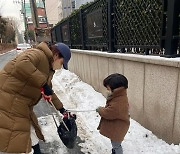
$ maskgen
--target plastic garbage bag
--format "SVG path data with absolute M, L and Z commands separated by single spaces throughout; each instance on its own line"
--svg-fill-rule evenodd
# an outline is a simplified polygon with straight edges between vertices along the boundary
M 75 120 L 75 118 L 73 117 L 64 117 L 63 120 L 67 127 L 68 127 L 69 131 L 67 130 L 62 122 L 60 122 L 60 126 L 58 128 L 58 130 L 57 130 L 60 137 L 60 138 L 65 146 L 70 149 L 74 148 L 75 142 L 76 142 L 77 134 L 77 126 Z

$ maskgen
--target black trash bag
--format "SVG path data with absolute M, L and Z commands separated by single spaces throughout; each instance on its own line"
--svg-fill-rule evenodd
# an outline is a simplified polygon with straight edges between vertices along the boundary
M 58 130 L 57 130 L 60 137 L 63 143 L 66 147 L 70 149 L 74 148 L 75 143 L 77 136 L 77 126 L 75 120 L 75 118 L 73 117 L 64 117 L 63 120 L 68 128 L 69 130 L 69 131 L 67 130 L 62 122 L 60 122 L 60 126 L 58 128 Z

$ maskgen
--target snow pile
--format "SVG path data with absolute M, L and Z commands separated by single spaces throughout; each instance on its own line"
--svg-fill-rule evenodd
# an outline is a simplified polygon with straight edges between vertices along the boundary
M 89 110 L 93 110 L 100 106 L 104 106 L 106 101 L 106 100 L 102 94 L 97 92 L 89 85 L 81 81 L 79 77 L 73 73 L 67 70 L 58 70 L 55 74 L 52 81 L 53 85 L 53 89 L 59 98 L 63 102 L 65 109 Z M 124 150 L 124 154 L 141 154 L 139 153 L 146 154 L 180 154 L 180 145 L 170 145 L 153 135 L 152 132 L 146 129 L 140 125 L 135 121 L 131 119 L 131 123 L 130 128 L 122 144 Z M 81 139 L 85 141 L 85 143 L 80 143 L 81 148 L 82 147 L 81 151 L 88 154 L 107 154 L 111 153 L 111 147 L 110 140 L 100 135 L 97 129 L 100 120 L 100 116 L 94 111 L 89 112 L 77 112 L 77 120 L 76 120 L 78 128 L 78 135 Z M 48 131 L 56 129 L 54 124 L 53 126 L 50 120 L 48 125 L 46 123 L 43 119 L 43 117 L 39 118 L 39 119 L 42 124 L 42 128 L 47 137 L 47 141 L 51 142 L 54 140 L 60 140 L 57 137 L 56 131 L 54 131 L 54 134 L 49 134 Z M 63 147 L 59 147 L 59 154 L 66 153 L 62 148 Z M 48 119 L 51 120 L 53 119 L 51 118 Z
M 52 81 L 54 90 L 57 95 L 64 105 L 65 109 L 89 110 L 94 110 L 99 106 L 104 106 L 106 100 L 105 99 L 102 94 L 101 94 L 97 92 L 89 85 L 81 81 L 79 77 L 73 73 L 70 72 L 66 70 L 61 70 L 63 71 L 56 71 Z M 106 138 L 102 139 L 104 138 L 98 133 L 97 129 L 100 118 L 98 114 L 94 111 L 90 111 L 92 112 L 82 112 L 76 113 L 78 118 L 77 120 L 78 130 L 78 136 L 82 139 L 80 140 L 85 140 L 85 143 L 81 143 L 82 151 L 82 152 L 86 153 L 91 152 L 94 154 L 98 154 L 102 153 L 103 154 L 110 153 L 111 148 L 110 145 L 110 141 Z

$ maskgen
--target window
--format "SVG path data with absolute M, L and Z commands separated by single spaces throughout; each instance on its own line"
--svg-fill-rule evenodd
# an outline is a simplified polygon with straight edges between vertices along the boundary
M 39 17 L 39 23 L 46 23 L 46 18 L 44 17 Z
M 72 8 L 75 9 L 75 1 L 72 1 Z

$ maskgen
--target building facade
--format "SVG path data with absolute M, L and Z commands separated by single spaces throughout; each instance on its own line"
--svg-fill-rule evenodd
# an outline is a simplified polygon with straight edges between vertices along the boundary
M 44 28 L 48 26 L 48 24 L 46 18 L 46 13 L 44 7 L 44 6 L 41 0 L 36 0 L 37 10 L 38 19 L 39 25 L 40 28 Z M 25 4 L 26 15 L 26 19 L 27 29 L 30 30 L 34 30 L 35 27 L 34 27 L 33 23 L 31 9 L 30 4 L 31 3 L 27 2 Z
M 59 21 L 63 19 L 63 10 L 62 7 L 63 9 L 63 4 L 62 0 L 60 0 L 58 4 L 58 19 Z
M 75 0 L 45 0 L 45 4 L 46 10 L 48 21 L 51 24 L 53 24 L 53 26 L 63 19 L 64 18 L 65 18 L 71 14 L 71 13 L 75 8 Z
M 95 1 L 93 0 L 45 0 L 45 4 L 47 17 L 49 24 L 53 24 L 54 27 L 55 25 L 56 24 L 64 18 L 68 17 L 74 10 L 79 8 L 82 4 L 86 4 L 84 3 Z
M 75 0 L 62 0 L 62 14 L 63 18 L 65 18 L 71 14 L 71 12 L 75 10 Z
M 78 9 L 80 6 L 89 2 L 93 2 L 95 0 L 75 0 L 75 9 Z
M 59 9 L 62 9 L 60 8 L 59 8 L 61 3 L 61 0 L 45 0 L 45 6 L 46 10 L 47 18 L 49 24 L 54 26 L 58 23 L 59 19 Z
M 80 6 L 89 2 L 93 2 L 95 0 L 61 0 L 62 4 L 62 7 L 61 12 L 62 12 L 60 16 L 58 17 L 62 17 L 59 19 L 65 18 L 71 14 L 75 9 L 79 9 Z
M 48 26 L 47 21 L 45 16 L 45 12 L 44 8 L 37 7 L 39 8 L 37 8 L 37 12 L 39 23 L 39 27 L 42 28 L 46 28 Z M 34 30 L 34 28 L 35 28 L 33 23 L 32 18 L 33 17 L 29 16 L 25 19 L 27 19 L 27 26 L 28 30 Z

